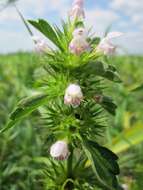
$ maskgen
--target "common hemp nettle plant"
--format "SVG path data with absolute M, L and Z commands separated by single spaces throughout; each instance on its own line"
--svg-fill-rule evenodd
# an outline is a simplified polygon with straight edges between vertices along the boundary
M 34 42 L 36 51 L 40 53 L 43 58 L 43 68 L 41 77 L 37 79 L 33 96 L 28 97 L 20 101 L 13 113 L 11 114 L 10 119 L 6 127 L 0 131 L 1 133 L 10 128 L 36 110 L 38 110 L 38 115 L 41 125 L 38 129 L 43 137 L 43 143 L 46 147 L 47 153 L 46 157 L 48 161 L 43 173 L 45 177 L 43 181 L 43 185 L 41 189 L 52 190 L 95 190 L 99 189 L 108 190 L 118 190 L 122 189 L 119 184 L 117 179 L 119 174 L 118 157 L 111 151 L 102 145 L 105 128 L 108 125 L 106 117 L 108 117 L 107 111 L 114 116 L 117 107 L 112 98 L 106 95 L 106 91 L 109 81 L 116 82 L 122 82 L 115 67 L 106 62 L 106 57 L 115 53 L 116 47 L 112 42 L 113 38 L 121 37 L 122 33 L 118 32 L 110 32 L 102 39 L 92 36 L 84 23 L 85 16 L 83 0 L 75 0 L 69 13 L 67 22 L 62 21 L 62 27 L 52 26 L 46 21 L 42 19 L 35 21 L 30 19 L 28 22 L 43 34 L 49 40 L 54 44 L 54 48 L 48 46 L 45 40 L 33 35 L 21 14 L 19 13 L 31 35 Z

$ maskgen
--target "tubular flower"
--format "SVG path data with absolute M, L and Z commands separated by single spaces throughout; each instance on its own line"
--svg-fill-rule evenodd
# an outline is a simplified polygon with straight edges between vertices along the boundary
M 88 44 L 86 37 L 87 39 L 87 34 L 84 28 L 77 28 L 79 29 L 75 29 L 73 33 L 73 38 L 69 45 L 69 48 L 70 52 L 76 55 L 80 55 L 84 52 L 89 50 L 90 49 L 89 42 Z
M 76 108 L 77 107 L 78 107 L 83 99 L 83 96 L 80 86 L 75 84 L 70 84 L 66 90 L 64 98 L 64 102 L 66 105 L 70 105 Z
M 73 6 L 69 14 L 69 16 L 73 19 L 79 18 L 80 19 L 84 19 L 85 18 L 84 7 L 84 1 L 82 0 L 75 0 L 73 4 Z
M 111 32 L 104 38 L 103 38 L 99 44 L 96 49 L 98 52 L 102 52 L 106 55 L 111 55 L 115 53 L 117 47 L 113 44 L 112 44 L 111 40 L 114 38 L 115 38 L 119 37 L 123 35 L 123 33 L 119 32 Z
M 57 141 L 56 143 L 51 146 L 50 150 L 50 154 L 54 159 L 59 160 L 63 160 L 67 159 L 70 153 L 69 154 L 68 144 L 64 141 Z
M 39 39 L 41 38 L 37 36 L 33 36 L 32 38 L 35 43 L 35 51 L 38 53 L 44 53 L 48 50 L 48 46 L 46 42 L 45 43 L 44 39 Z

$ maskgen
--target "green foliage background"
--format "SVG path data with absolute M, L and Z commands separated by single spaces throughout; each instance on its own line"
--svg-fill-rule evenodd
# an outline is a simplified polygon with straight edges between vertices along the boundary
M 142 183 L 143 175 L 142 176 L 143 169 L 142 165 L 143 159 L 143 147 L 142 143 L 143 139 L 143 120 L 142 115 L 143 111 L 142 96 L 143 88 L 141 84 L 143 81 L 143 69 L 141 66 L 143 59 L 142 57 L 132 56 L 122 56 L 118 57 L 110 58 L 110 63 L 113 62 L 116 64 L 124 84 L 118 84 L 112 85 L 109 92 L 114 98 L 119 106 L 117 112 L 117 114 L 114 120 L 112 116 L 110 116 L 110 122 L 112 127 L 106 128 L 106 136 L 104 144 L 105 144 L 116 153 L 118 153 L 120 157 L 121 173 L 120 179 L 122 184 L 128 184 L 131 190 L 141 190 L 143 186 L 143 181 Z M 47 158 L 47 150 L 43 143 L 43 136 L 38 134 L 41 123 L 37 120 L 38 112 L 34 112 L 29 118 L 17 124 L 15 128 L 8 131 L 0 136 L 0 190 L 38 190 L 43 189 L 42 185 L 44 180 L 46 184 L 46 178 L 42 170 L 49 164 Z M 43 62 L 41 57 L 31 53 L 16 53 L 18 54 L 4 55 L 0 55 L 0 128 L 3 128 L 8 120 L 9 114 L 17 104 L 20 99 L 27 95 L 28 97 L 33 91 L 33 82 L 35 77 L 39 76 L 40 72 L 39 65 Z M 140 88 L 136 87 L 140 86 Z

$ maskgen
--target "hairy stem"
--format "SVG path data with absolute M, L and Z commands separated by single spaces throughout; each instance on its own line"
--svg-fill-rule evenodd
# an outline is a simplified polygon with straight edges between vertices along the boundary
M 73 148 L 71 144 L 69 145 L 70 155 L 67 161 L 67 177 L 68 179 L 72 179 L 73 175 L 72 177 L 72 170 L 73 156 Z M 72 190 L 73 188 L 73 183 L 69 181 L 66 186 L 65 190 Z

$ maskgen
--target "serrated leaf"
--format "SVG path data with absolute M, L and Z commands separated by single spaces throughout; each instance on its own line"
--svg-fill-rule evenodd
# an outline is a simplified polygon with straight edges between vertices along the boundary
M 59 41 L 58 36 L 56 33 L 56 32 L 50 24 L 46 21 L 42 19 L 37 20 L 39 21 L 29 20 L 29 23 L 35 27 L 37 29 L 43 34 L 51 41 L 59 48 L 62 49 L 61 45 Z
M 122 82 L 119 75 L 116 71 L 115 67 L 114 67 L 110 65 L 109 65 L 107 69 L 104 68 L 104 64 L 102 62 L 98 61 L 94 62 L 92 62 L 88 63 L 85 67 L 85 69 L 88 69 L 91 73 L 96 75 L 101 76 L 108 79 L 109 80 L 116 82 Z
M 120 79 L 120 77 L 118 73 L 111 70 L 107 69 L 103 75 L 103 76 L 109 80 L 116 82 L 120 82 L 119 83 L 123 81 Z
M 40 95 L 35 95 L 29 98 L 26 98 L 21 101 L 18 105 L 18 106 L 15 111 L 11 114 L 10 118 L 11 120 L 15 120 L 22 117 L 25 117 L 26 114 L 27 116 L 27 114 L 32 112 L 33 111 L 38 107 L 42 105 L 43 105 L 43 102 L 44 104 L 46 100 L 47 102 L 47 95 L 43 94 L 38 94 Z
M 95 174 L 102 186 L 108 190 L 115 190 L 119 189 L 119 186 L 116 177 L 117 174 L 119 174 L 119 167 L 116 161 L 117 161 L 118 157 L 116 155 L 106 148 L 99 145 L 95 142 L 91 141 L 86 141 L 83 148 L 88 158 L 91 162 L 92 167 Z
M 18 107 L 23 107 L 21 108 L 28 107 L 35 106 L 38 102 L 43 101 L 44 98 L 47 98 L 47 94 L 36 94 L 38 95 L 34 95 L 30 97 L 26 98 L 25 98 L 19 102 Z
M 26 98 L 21 101 L 18 105 L 18 106 L 15 110 L 10 116 L 10 120 L 7 125 L 6 127 L 1 130 L 0 129 L 0 133 L 1 133 L 12 127 L 19 121 L 25 117 L 30 114 L 34 111 L 40 106 L 41 106 L 47 102 L 47 97 L 49 97 L 45 94 L 37 94 L 39 95 L 35 95 L 29 98 Z

